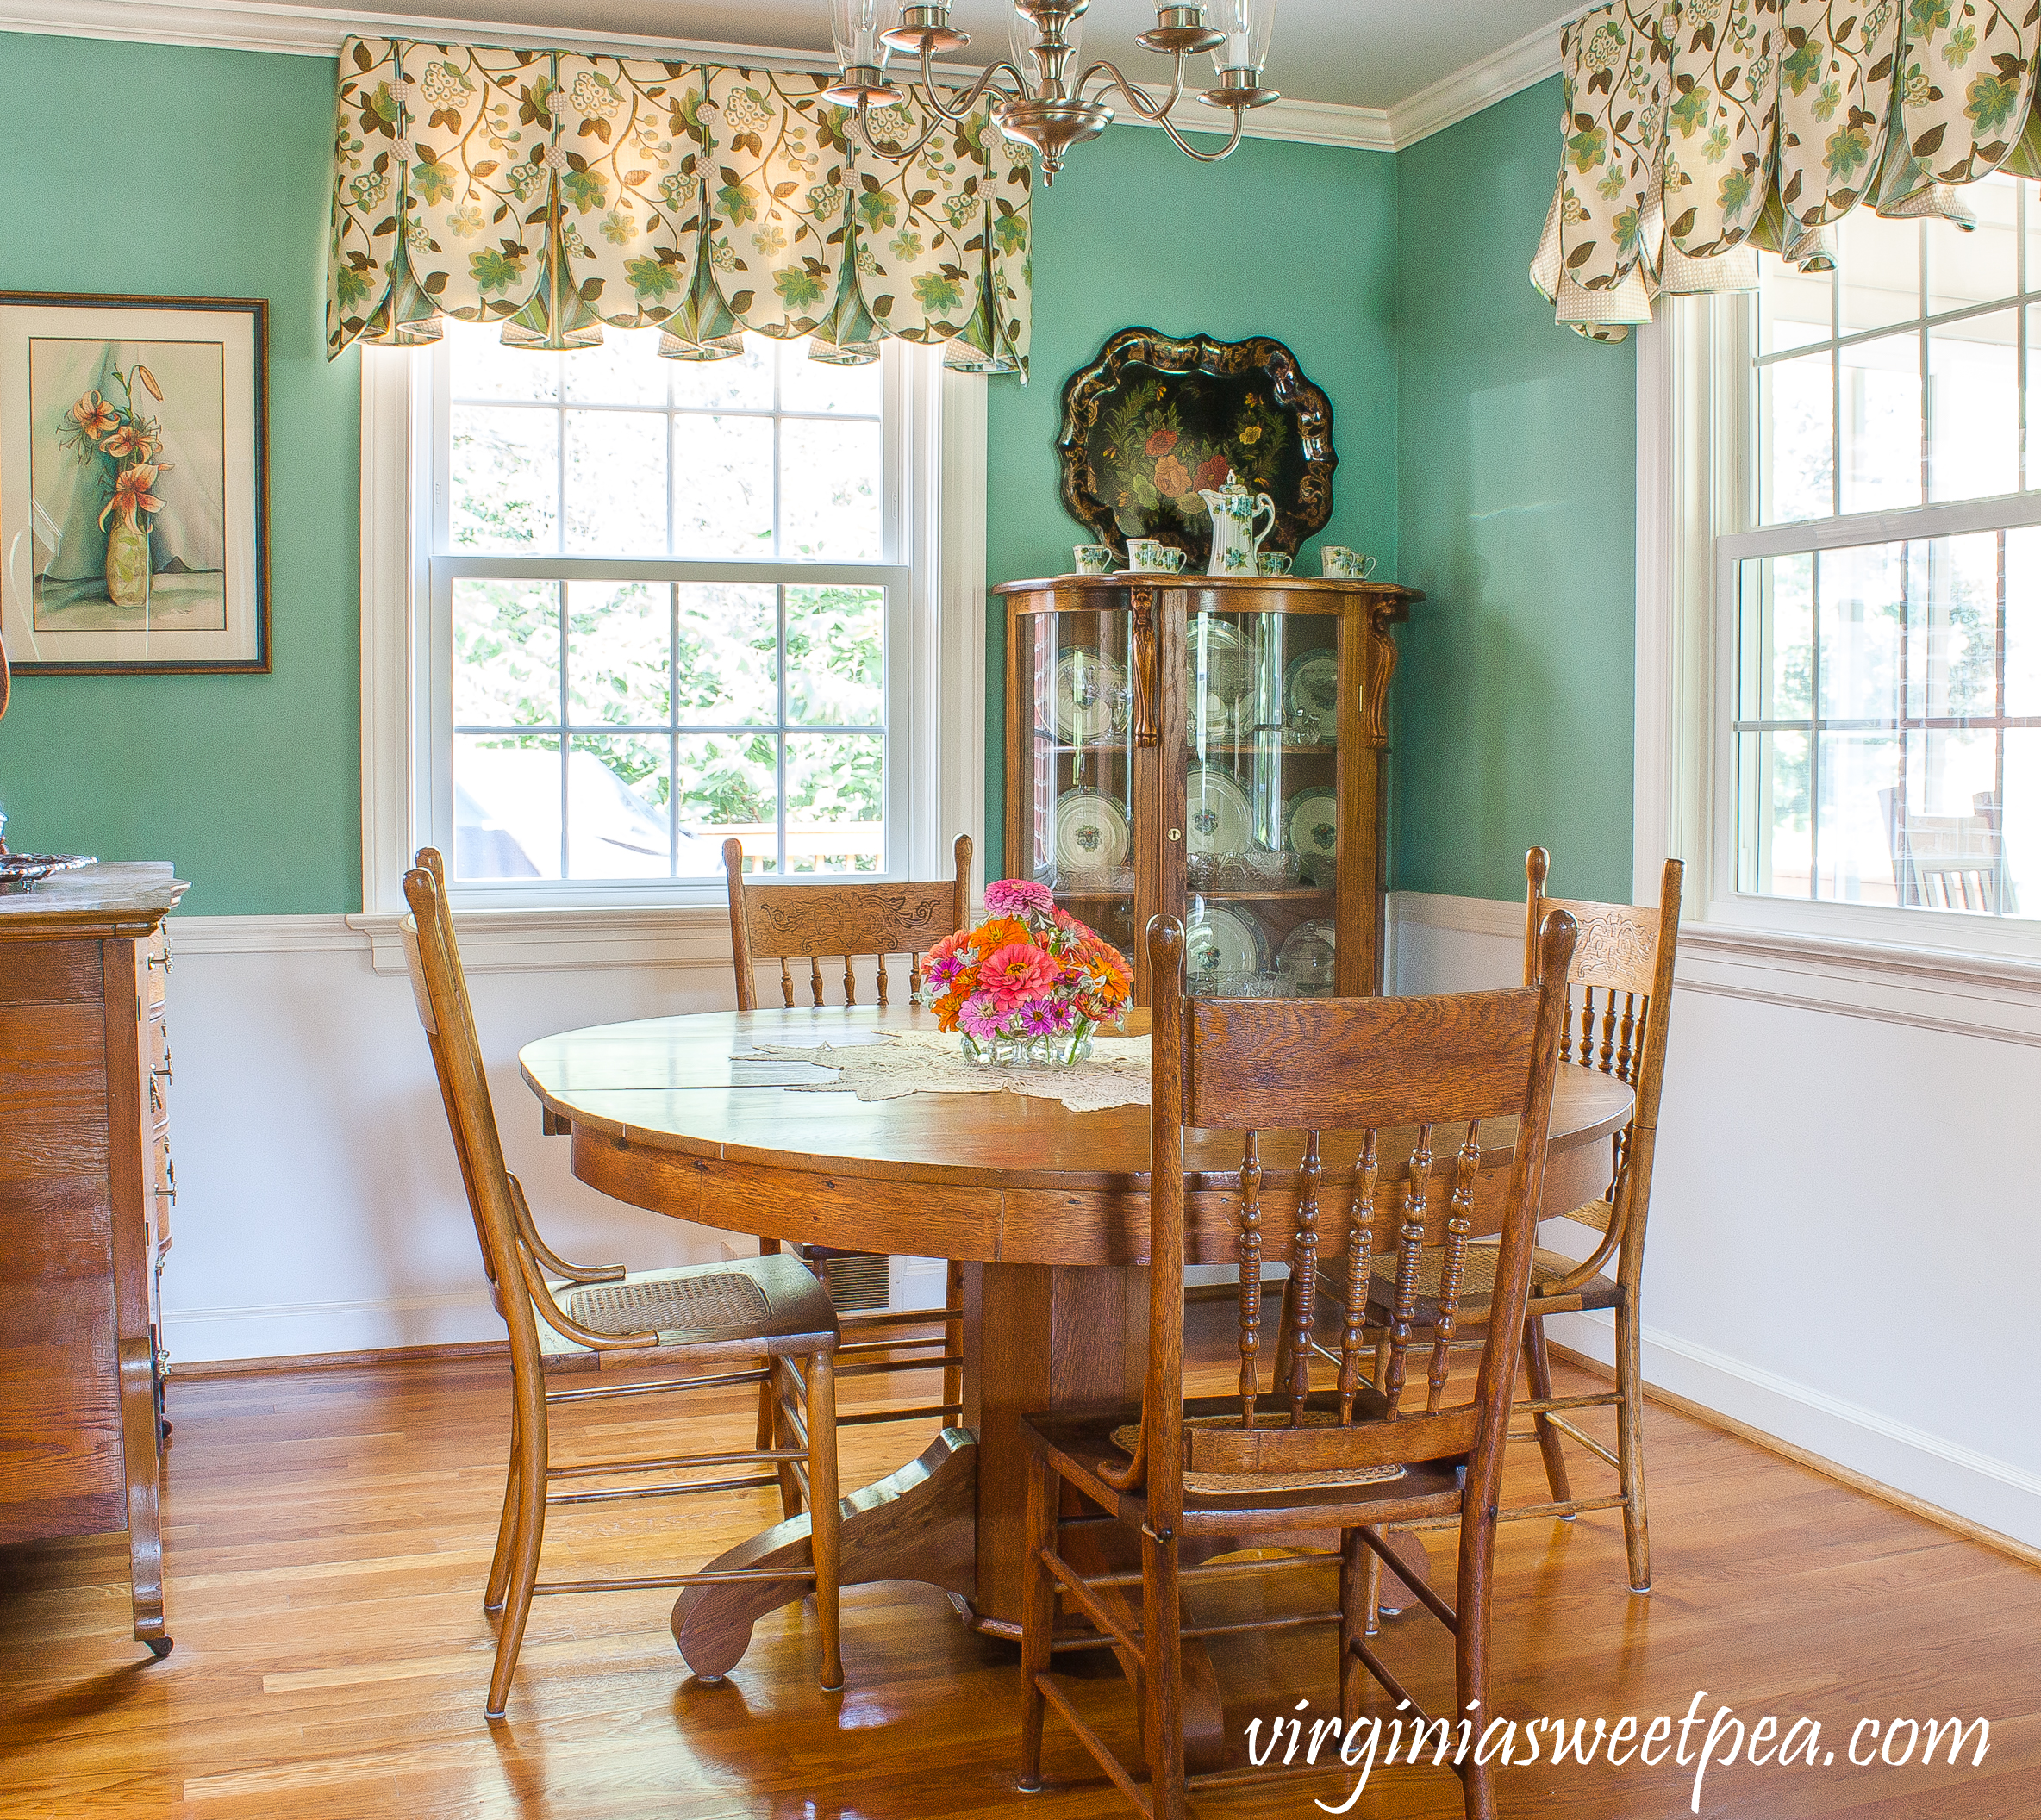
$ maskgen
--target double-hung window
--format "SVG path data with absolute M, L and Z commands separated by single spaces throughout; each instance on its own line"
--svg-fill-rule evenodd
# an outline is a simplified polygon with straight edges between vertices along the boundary
M 1779 923 L 1940 945 L 2025 945 L 2011 920 L 2041 918 L 2041 439 L 2029 445 L 2030 390 L 2041 347 L 2041 190 L 1997 177 L 1961 192 L 1979 219 L 1971 233 L 1944 221 L 1887 221 L 1862 209 L 1844 219 L 1835 271 L 1806 276 L 1773 259 L 1730 356 L 1743 371 L 1741 482 L 1715 548 L 1715 894 Z M 1856 921 L 1813 906 L 1859 907 Z
M 742 357 L 708 363 L 661 358 L 658 331 L 608 332 L 602 347 L 556 354 L 503 348 L 494 328 L 449 321 L 444 340 L 419 360 L 414 439 L 424 442 L 415 539 L 417 810 L 469 905 L 683 900 L 706 896 L 721 878 L 722 842 L 736 837 L 753 872 L 908 877 L 916 869 L 914 774 L 931 760 L 927 725 L 910 712 L 917 613 L 928 611 L 933 580 L 908 559 L 914 516 L 913 400 L 935 380 L 935 353 L 889 341 L 879 363 L 846 367 L 809 359 L 807 346 L 746 336 Z

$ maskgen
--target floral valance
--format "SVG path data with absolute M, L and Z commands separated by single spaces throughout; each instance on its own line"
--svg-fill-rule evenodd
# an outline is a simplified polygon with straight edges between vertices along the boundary
M 1812 271 L 1833 265 L 1833 223 L 1860 205 L 1888 217 L 1939 216 L 1971 225 L 1958 189 L 1997 170 L 2041 178 L 2041 119 L 2032 108 L 2041 7 L 2030 0 L 1616 0 L 1580 17 L 1563 33 L 1564 118 L 1561 171 L 1531 277 L 1565 323 L 1600 340 L 1622 340 L 1631 324 L 1649 321 L 1656 294 L 1754 289 L 1758 250 L 1772 251 Z
M 438 339 L 442 317 L 502 323 L 506 341 L 543 349 L 597 345 L 603 327 L 663 327 L 663 352 L 715 358 L 745 329 L 780 339 L 810 337 L 849 360 L 871 357 L 883 337 L 949 344 L 948 364 L 976 371 L 1026 371 L 1029 340 L 1031 153 L 1004 140 L 983 103 L 904 162 L 874 156 L 847 128 L 849 115 L 822 98 L 827 76 L 575 54 L 350 38 L 340 50 L 328 303 L 328 357 L 359 340 L 403 345 Z M 874 140 L 898 149 L 914 146 L 927 121 L 912 101 L 869 114 Z

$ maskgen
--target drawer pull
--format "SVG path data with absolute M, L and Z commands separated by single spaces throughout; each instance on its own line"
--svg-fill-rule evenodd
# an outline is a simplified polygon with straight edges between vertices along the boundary
M 171 1051 L 166 1043 L 164 1051 L 164 1059 L 161 1066 L 152 1070 L 152 1075 L 160 1077 L 165 1085 L 173 1084 L 172 1059 Z
M 172 967 L 172 958 L 171 952 L 166 948 L 161 955 L 150 954 L 147 959 L 147 966 L 151 969 L 160 969 L 167 975 Z
M 153 1191 L 158 1199 L 167 1199 L 173 1206 L 177 1204 L 177 1192 L 173 1161 L 166 1157 L 165 1166 L 168 1186 L 159 1186 Z

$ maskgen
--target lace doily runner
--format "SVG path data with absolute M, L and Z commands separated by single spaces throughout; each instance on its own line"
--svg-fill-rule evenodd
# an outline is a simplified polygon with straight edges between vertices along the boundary
M 1029 1096 L 1059 1100 L 1072 1111 L 1090 1112 L 1150 1103 L 1151 1038 L 1093 1037 L 1091 1057 L 1068 1068 L 983 1066 L 963 1057 L 956 1034 L 915 1031 L 872 1033 L 888 1039 L 876 1044 L 839 1046 L 786 1047 L 759 1044 L 738 1059 L 766 1059 L 808 1063 L 839 1073 L 834 1081 L 789 1084 L 789 1092 L 854 1092 L 863 1102 L 891 1100 L 914 1094 L 978 1094 L 1009 1091 Z

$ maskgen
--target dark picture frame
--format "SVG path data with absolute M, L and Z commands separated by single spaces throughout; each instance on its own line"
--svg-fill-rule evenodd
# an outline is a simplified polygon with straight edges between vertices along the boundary
M 1333 502 L 1333 409 L 1326 394 L 1307 378 L 1289 347 L 1268 337 L 1227 344 L 1204 335 L 1175 339 L 1147 327 L 1129 327 L 1111 336 L 1093 362 L 1073 375 L 1064 389 L 1061 430 L 1058 440 L 1063 503 L 1070 514 L 1124 558 L 1128 537 L 1152 538 L 1185 551 L 1188 568 L 1201 570 L 1209 559 L 1209 514 L 1196 493 L 1222 485 L 1229 468 L 1252 492 L 1269 494 L 1276 508 L 1275 522 L 1261 547 L 1289 555 L 1330 521 Z
M 0 626 L 16 675 L 266 674 L 272 670 L 268 519 L 268 300 L 0 290 Z

